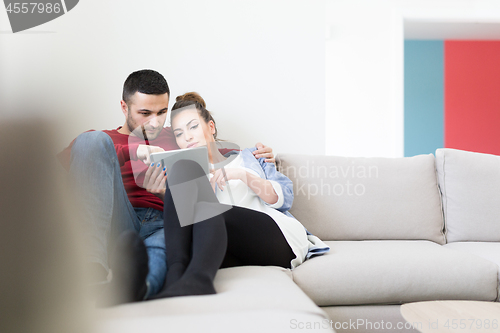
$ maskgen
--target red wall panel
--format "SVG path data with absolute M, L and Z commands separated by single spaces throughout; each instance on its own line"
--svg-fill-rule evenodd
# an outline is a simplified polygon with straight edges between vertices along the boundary
M 444 55 L 445 61 L 444 126 L 444 143 L 445 147 L 500 155 L 500 41 L 445 41 Z

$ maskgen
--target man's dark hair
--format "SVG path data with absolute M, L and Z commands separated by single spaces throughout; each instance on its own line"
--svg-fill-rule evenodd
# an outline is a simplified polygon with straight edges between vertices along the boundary
M 129 104 L 131 96 L 138 92 L 146 94 L 155 95 L 159 95 L 167 93 L 170 95 L 170 91 L 167 82 L 163 76 L 156 71 L 152 70 L 140 70 L 130 74 L 127 78 L 124 84 L 122 98 L 125 103 Z

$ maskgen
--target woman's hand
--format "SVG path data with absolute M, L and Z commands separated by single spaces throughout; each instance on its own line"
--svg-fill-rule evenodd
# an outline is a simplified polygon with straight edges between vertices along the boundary
M 218 187 L 222 191 L 226 184 L 226 180 L 233 180 L 240 179 L 246 183 L 246 171 L 240 168 L 220 168 L 213 172 L 213 176 L 210 181 L 214 190 L 216 183 Z M 225 172 L 225 177 L 224 175 Z
M 148 192 L 153 194 L 163 200 L 165 194 L 166 186 L 165 182 L 167 178 L 166 172 L 166 168 L 162 168 L 160 163 L 152 163 L 146 172 L 144 180 L 143 186 Z
M 137 149 L 137 159 L 140 160 L 147 165 L 151 163 L 150 159 L 150 155 L 151 153 L 162 152 L 165 150 L 160 147 L 141 144 L 140 144 Z
M 212 170 L 213 176 L 210 180 L 213 189 L 215 192 L 215 185 L 217 185 L 222 192 L 226 184 L 226 180 L 237 179 L 241 180 L 252 190 L 264 201 L 269 204 L 275 204 L 279 198 L 270 181 L 266 180 L 247 172 L 243 169 L 239 168 L 228 168 L 224 169 L 222 168 L 215 171 Z M 223 170 L 227 176 L 224 177 Z

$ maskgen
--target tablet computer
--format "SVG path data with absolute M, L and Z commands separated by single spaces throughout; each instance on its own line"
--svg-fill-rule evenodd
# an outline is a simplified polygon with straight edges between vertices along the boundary
M 167 167 L 167 175 L 168 171 L 172 167 L 174 163 L 180 160 L 192 160 L 198 163 L 202 168 L 206 175 L 209 175 L 209 170 L 208 151 L 206 146 L 200 146 L 202 147 L 189 148 L 167 151 L 155 153 L 150 154 L 150 160 L 154 163 L 161 162 L 163 167 Z

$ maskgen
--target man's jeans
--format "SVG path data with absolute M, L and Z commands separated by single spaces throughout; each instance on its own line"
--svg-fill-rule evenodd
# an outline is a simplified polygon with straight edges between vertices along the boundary
M 107 134 L 97 131 L 84 133 L 78 136 L 71 149 L 70 180 L 78 205 L 82 208 L 81 212 L 87 235 L 85 240 L 88 246 L 89 261 L 102 264 L 105 269 L 109 271 L 108 260 L 108 250 L 112 250 L 114 243 L 119 235 L 124 231 L 130 229 L 137 231 L 145 243 L 149 258 L 149 272 L 147 279 L 148 291 L 146 297 L 154 295 L 160 291 L 165 280 L 166 272 L 166 263 L 163 212 L 150 208 L 133 208 L 129 200 L 123 182 L 117 156 L 113 142 Z

